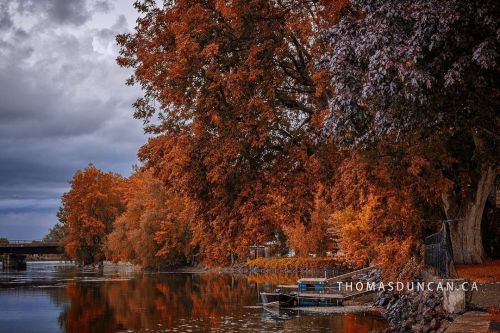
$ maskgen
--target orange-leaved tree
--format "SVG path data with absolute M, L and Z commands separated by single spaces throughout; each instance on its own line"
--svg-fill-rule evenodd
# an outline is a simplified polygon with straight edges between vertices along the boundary
M 384 265 L 386 275 L 390 277 L 407 278 L 417 271 L 422 260 L 421 253 L 422 238 L 425 232 L 437 226 L 428 220 L 436 220 L 443 217 L 437 201 L 443 191 L 451 186 L 450 181 L 445 178 L 439 166 L 450 162 L 443 152 L 431 138 L 427 144 L 416 145 L 411 143 L 402 146 L 386 142 L 371 150 L 346 152 L 337 170 L 334 183 L 329 194 L 332 198 L 332 214 L 331 219 L 332 227 L 340 231 L 342 251 L 353 260 L 357 260 L 358 264 L 379 263 Z
M 331 231 L 331 205 L 325 201 L 323 190 L 318 190 L 316 194 L 313 207 L 310 212 L 310 219 L 307 224 L 301 223 L 300 220 L 296 220 L 295 223 L 283 224 L 283 228 L 288 240 L 288 244 L 294 251 L 296 255 L 303 256 L 307 256 L 311 254 L 323 256 L 327 253 L 325 252 L 334 250 L 334 239 L 335 233 Z
M 206 1 L 191 1 L 181 0 L 158 6 L 152 1 L 136 2 L 141 15 L 134 33 L 117 36 L 122 51 L 117 63 L 136 70 L 128 83 L 139 83 L 145 95 L 135 103 L 136 117 L 143 120 L 147 131 L 156 135 L 140 153 L 147 166 L 154 168 L 166 185 L 183 191 L 194 203 L 196 218 L 194 238 L 207 261 L 219 264 L 228 262 L 235 255 L 244 255 L 248 244 L 267 240 L 277 224 L 298 222 L 309 228 L 317 179 L 322 164 L 317 162 L 317 150 L 322 139 L 319 130 L 328 107 L 328 89 L 324 70 L 317 70 L 314 65 L 322 54 L 323 43 L 315 36 L 320 27 L 335 20 L 345 2 L 341 1 L 338 6 L 328 1 L 312 1 L 278 2 L 266 0 Z M 276 198 L 286 200 L 286 208 L 280 214 L 268 213 Z
M 115 220 L 113 232 L 109 235 L 106 246 L 110 259 L 117 261 L 128 261 L 144 267 L 150 267 L 171 266 L 186 263 L 186 259 L 190 251 L 192 212 L 187 200 L 171 189 L 165 188 L 161 182 L 153 176 L 151 170 L 138 170 L 127 179 L 123 187 L 124 191 L 125 212 Z
M 71 182 L 71 189 L 62 195 L 62 206 L 59 214 L 60 220 L 64 225 L 66 236 L 65 250 L 70 258 L 85 264 L 95 263 L 105 259 L 103 246 L 107 236 L 112 230 L 114 221 L 124 211 L 124 205 L 122 195 L 123 178 L 114 173 L 102 171 L 90 164 L 88 167 L 75 173 Z

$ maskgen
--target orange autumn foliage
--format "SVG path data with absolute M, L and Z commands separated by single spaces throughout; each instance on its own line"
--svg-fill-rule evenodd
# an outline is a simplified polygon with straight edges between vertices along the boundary
M 156 135 L 141 149 L 140 156 L 147 167 L 151 167 L 166 186 L 178 189 L 192 201 L 196 222 L 193 228 L 193 242 L 198 246 L 204 262 L 210 264 L 228 264 L 233 257 L 244 259 L 248 245 L 265 241 L 282 225 L 298 223 L 310 231 L 315 194 L 323 166 L 332 167 L 327 163 L 319 163 L 322 148 L 318 146 L 315 137 L 323 124 L 329 91 L 326 74 L 315 67 L 325 45 L 315 34 L 322 27 L 336 20 L 346 1 L 335 3 L 328 1 L 273 2 L 265 0 L 211 1 L 176 1 L 160 7 L 151 2 L 139 2 L 137 7 L 142 15 L 133 34 L 119 35 L 118 41 L 122 48 L 118 64 L 135 69 L 129 83 L 140 83 L 145 95 L 135 103 L 136 117 L 144 121 L 146 130 Z
M 351 262 L 348 257 L 338 256 L 334 257 L 321 257 L 317 258 L 309 257 L 292 257 L 270 258 L 260 258 L 249 260 L 245 264 L 251 268 L 278 270 L 317 270 L 332 269 L 336 270 L 341 269 L 350 269 L 358 267 L 355 262 Z
M 426 229 L 432 230 L 433 226 L 426 223 L 423 217 L 434 211 L 440 212 L 435 207 L 440 195 L 450 184 L 446 179 L 435 167 L 438 163 L 432 160 L 433 156 L 426 156 L 426 146 L 417 147 L 409 145 L 404 151 L 387 146 L 383 149 L 390 154 L 384 155 L 356 152 L 345 157 L 340 164 L 336 176 L 335 186 L 331 187 L 332 205 L 332 226 L 340 230 L 341 248 L 345 254 L 361 263 L 382 263 L 387 277 L 404 279 L 408 278 L 421 268 L 422 260 L 421 251 L 422 237 Z M 441 156 L 441 163 L 446 163 L 446 159 Z
M 401 279 L 408 277 L 408 273 L 413 273 L 418 263 L 411 258 L 418 254 L 416 238 L 412 232 L 397 226 L 405 220 L 398 220 L 395 213 L 385 217 L 380 214 L 388 209 L 381 198 L 371 196 L 358 212 L 351 207 L 335 212 L 332 216 L 333 225 L 340 228 L 341 244 L 341 249 L 347 257 L 351 258 L 360 266 L 371 264 L 382 264 L 385 270 L 386 276 Z M 401 217 L 408 220 L 409 216 Z M 397 205 L 393 201 L 390 205 Z M 397 206 L 396 211 L 402 208 Z
M 190 241 L 191 237 L 190 226 L 192 222 L 192 216 L 188 202 L 185 198 L 178 196 L 172 191 L 163 187 L 160 181 L 154 177 L 149 170 L 139 170 L 127 179 L 123 187 L 124 189 L 125 212 L 116 219 L 114 229 L 108 237 L 107 245 L 108 257 L 116 261 L 128 261 L 144 267 L 150 267 L 173 266 L 185 263 L 190 250 Z
M 296 255 L 303 256 L 307 256 L 310 254 L 314 254 L 322 256 L 326 254 L 327 251 L 333 250 L 332 236 L 329 232 L 331 211 L 330 206 L 323 201 L 319 195 L 317 195 L 314 201 L 314 205 L 311 211 L 310 221 L 307 226 L 297 220 L 294 224 L 284 224 L 282 227 L 287 237 L 288 245 L 295 251 Z
M 107 254 L 114 260 L 127 260 L 146 266 L 174 265 L 185 262 L 187 254 L 196 254 L 207 265 L 226 265 L 234 259 L 244 261 L 250 245 L 278 239 L 276 235 L 286 234 L 286 243 L 302 258 L 312 253 L 322 256 L 339 245 L 342 252 L 359 266 L 373 262 L 384 264 L 386 276 L 405 278 L 418 270 L 422 261 L 421 241 L 436 227 L 425 220 L 445 218 L 441 205 L 442 195 L 453 187 L 448 174 L 454 161 L 445 142 L 436 134 L 415 130 L 401 141 L 395 134 L 357 148 L 339 145 L 343 138 L 333 136 L 326 120 L 330 110 L 329 101 L 336 92 L 330 84 L 329 72 L 317 65 L 329 47 L 318 35 L 319 30 L 336 24 L 348 1 L 311 0 L 280 2 L 262 0 L 208 1 L 190 1 L 180 0 L 160 6 L 153 1 L 139 1 L 136 5 L 141 15 L 134 33 L 117 36 L 121 51 L 118 63 L 135 71 L 129 82 L 143 87 L 144 96 L 135 103 L 135 117 L 143 121 L 151 139 L 138 151 L 144 170 L 138 171 L 122 183 L 120 191 L 125 213 L 115 215 L 113 231 L 108 237 Z M 81 245 L 74 241 L 66 247 L 71 250 Z
M 332 213 L 332 224 L 340 229 L 341 251 L 359 266 L 365 266 L 371 264 L 382 264 L 386 278 L 409 279 L 419 268 L 421 259 L 414 257 L 419 255 L 419 244 L 416 237 L 410 232 L 405 231 L 399 232 L 397 225 L 402 221 L 390 220 L 398 215 L 391 215 L 385 219 L 376 217 L 387 207 L 381 204 L 381 199 L 370 196 L 359 212 L 351 207 Z
M 256 274 L 250 274 L 246 276 L 247 281 L 256 283 L 261 285 L 266 283 L 270 283 L 275 285 L 282 284 L 295 284 L 300 277 L 300 274 L 280 273 L 260 273 Z
M 60 213 L 60 219 L 64 223 L 67 233 L 65 245 L 65 250 L 70 258 L 85 264 L 94 263 L 104 260 L 104 244 L 107 236 L 112 230 L 114 221 L 124 210 L 122 191 L 124 179 L 119 175 L 112 173 L 105 173 L 91 165 L 86 168 L 75 173 L 71 182 L 71 189 L 62 196 L 62 205 Z

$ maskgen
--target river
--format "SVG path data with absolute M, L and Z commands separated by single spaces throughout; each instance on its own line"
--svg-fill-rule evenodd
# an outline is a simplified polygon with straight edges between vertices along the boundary
M 12 333 L 39 332 L 76 332 L 80 333 L 93 332 L 292 332 L 350 332 L 363 333 L 382 328 L 386 325 L 381 317 L 373 313 L 341 314 L 323 314 L 295 311 L 278 315 L 270 313 L 259 306 L 259 291 L 272 289 L 276 283 L 292 283 L 297 276 L 269 275 L 236 275 L 213 273 L 192 274 L 182 273 L 126 273 L 85 271 L 72 265 L 61 262 L 28 262 L 26 271 L 0 271 L 0 332 Z

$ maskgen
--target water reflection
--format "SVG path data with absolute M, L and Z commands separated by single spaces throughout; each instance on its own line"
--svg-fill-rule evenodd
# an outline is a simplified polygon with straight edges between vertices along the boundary
M 89 278 L 75 269 L 67 273 L 54 272 L 52 279 L 64 281 L 64 285 L 60 287 L 0 289 L 0 302 L 2 309 L 0 316 L 0 332 L 10 332 L 9 328 L 16 327 L 15 332 L 128 332 L 275 332 L 295 332 L 303 330 L 310 332 L 365 332 L 386 326 L 379 317 L 368 314 L 327 315 L 307 314 L 296 311 L 276 314 L 264 310 L 258 306 L 258 291 L 264 288 L 265 280 L 261 277 L 234 276 L 223 274 L 139 274 L 130 279 L 124 279 L 114 275 L 108 275 Z M 40 322 L 26 321 L 33 316 L 41 318 Z

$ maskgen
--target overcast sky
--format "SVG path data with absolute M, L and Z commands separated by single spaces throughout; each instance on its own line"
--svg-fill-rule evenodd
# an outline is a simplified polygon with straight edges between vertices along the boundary
M 146 140 L 140 121 L 133 119 L 131 105 L 140 92 L 135 88 L 127 87 L 124 83 L 130 72 L 115 64 L 118 48 L 115 41 L 115 35 L 133 29 L 137 15 L 132 5 L 134 0 L 0 0 L 0 235 L 12 239 L 41 239 L 57 221 L 55 214 L 59 206 L 61 194 L 69 189 L 68 182 L 75 171 L 92 163 L 102 169 L 128 175 L 133 164 L 137 163 L 136 154 L 138 149 Z

